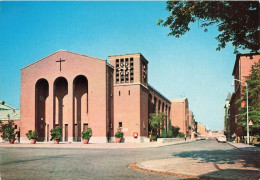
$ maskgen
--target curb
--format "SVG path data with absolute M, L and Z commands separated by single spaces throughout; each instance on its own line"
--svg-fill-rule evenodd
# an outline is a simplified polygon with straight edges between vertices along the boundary
M 52 148 L 59 149 L 140 149 L 153 148 L 157 148 L 167 146 L 183 144 L 193 142 L 195 141 L 183 141 L 185 142 L 171 143 L 153 144 L 156 146 L 147 146 L 149 147 L 144 146 L 130 147 L 132 146 L 125 147 L 127 146 L 109 146 L 109 145 L 104 147 L 100 146 L 100 145 L 96 147 L 94 146 L 82 145 L 78 145 L 73 146 L 73 143 L 64 145 L 65 144 L 55 145 L 50 143 L 42 144 L 39 145 L 39 144 L 34 145 L 30 144 L 16 143 L 13 145 L 7 144 L 5 145 L 0 143 L 0 148 L 41 148 L 54 149 Z M 111 143 L 106 143 L 106 145 L 109 144 Z
M 230 180 L 230 178 L 211 176 L 204 175 L 200 176 L 196 176 L 187 174 L 175 173 L 171 172 L 167 172 L 152 170 L 147 169 L 139 167 L 138 164 L 139 163 L 134 163 L 130 166 L 133 170 L 137 170 L 142 172 L 154 174 L 165 175 L 179 177 L 191 179 L 199 179 L 214 180 L 212 179 L 217 180 Z
M 134 170 L 137 170 L 143 172 L 154 174 L 164 175 L 173 176 L 181 177 L 185 178 L 200 179 L 200 177 L 189 175 L 188 175 L 177 173 L 164 172 L 160 171 L 151 170 L 143 168 L 142 168 L 137 165 L 139 163 L 134 163 L 129 166 Z
M 256 149 L 252 149 L 253 148 L 258 148 L 254 146 L 251 147 L 247 147 L 249 148 L 252 148 L 250 149 L 243 149 L 246 148 L 246 147 L 242 148 L 244 147 L 238 147 L 233 144 L 229 143 L 231 142 L 226 142 L 226 143 L 235 148 L 241 151 L 245 151 L 256 152 L 260 152 L 260 151 L 259 151 Z

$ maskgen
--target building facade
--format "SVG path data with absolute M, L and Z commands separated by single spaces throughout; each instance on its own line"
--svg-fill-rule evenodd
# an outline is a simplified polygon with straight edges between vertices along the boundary
M 187 137 L 189 137 L 190 134 L 189 129 L 189 124 L 190 126 L 189 119 L 189 110 L 188 99 L 186 98 L 173 98 L 175 99 L 170 99 L 171 103 L 171 114 L 170 119 L 171 117 L 172 123 L 173 125 L 178 127 L 180 128 L 180 132 L 185 133 L 183 134 Z
M 189 111 L 189 131 L 188 129 L 189 133 L 189 137 L 192 139 L 194 139 L 196 134 L 195 133 L 195 129 L 194 122 L 195 124 L 194 120 L 193 113 L 192 111 Z
M 10 106 L 5 103 L 5 101 L 0 101 L 0 120 L 3 124 L 7 124 L 9 120 L 10 120 L 14 121 L 15 125 L 15 132 L 17 135 L 18 140 L 19 142 L 20 134 L 20 110 Z M 1 131 L 0 133 L 0 137 L 2 135 Z
M 197 125 L 197 127 L 198 135 L 201 136 L 207 137 L 207 130 L 206 125 L 202 125 L 202 124 L 198 122 Z
M 243 87 L 245 86 L 244 83 L 241 83 L 235 80 L 234 84 L 234 92 L 231 97 L 230 102 L 230 114 L 228 119 L 228 123 L 230 131 L 229 137 L 228 138 L 234 137 L 236 135 L 241 136 L 246 135 L 246 134 L 242 127 L 238 125 L 239 119 L 235 116 L 239 113 L 238 108 L 244 106 L 246 106 L 246 102 L 242 102 L 241 104 L 236 104 L 236 101 L 240 99 L 243 94 Z M 260 61 L 260 53 L 250 53 L 246 54 L 239 54 L 236 56 L 236 60 L 234 66 L 232 75 L 233 75 L 235 79 L 245 82 L 246 81 L 246 77 L 250 75 L 252 66 L 256 63 Z
M 50 137 L 50 130 L 56 127 L 62 127 L 62 141 L 68 142 L 81 141 L 81 132 L 89 127 L 93 130 L 93 135 L 89 142 L 98 143 L 113 142 L 115 133 L 120 129 L 124 134 L 124 141 L 131 142 L 142 142 L 149 141 L 148 136 L 149 125 L 148 122 L 149 114 L 163 112 L 167 117 L 165 121 L 168 122 L 171 111 L 171 102 L 160 93 L 148 84 L 148 62 L 141 53 L 123 55 L 109 56 L 110 64 L 105 60 L 62 50 L 60 50 L 40 60 L 21 69 L 21 142 L 27 142 L 25 134 L 30 130 L 35 130 L 39 132 L 41 141 L 49 141 Z M 138 137 L 134 138 L 132 133 L 138 133 Z
M 226 137 L 230 137 L 230 133 L 229 124 L 228 125 L 229 121 L 228 121 L 230 110 L 230 103 L 231 95 L 229 92 L 228 95 L 225 101 L 224 112 L 224 135 L 225 133 Z

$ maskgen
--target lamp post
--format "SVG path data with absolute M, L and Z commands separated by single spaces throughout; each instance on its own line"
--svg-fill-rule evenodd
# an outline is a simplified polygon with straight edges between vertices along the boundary
M 236 79 L 234 79 L 233 82 L 234 85 L 234 81 L 237 81 L 245 84 L 246 88 L 246 99 L 247 113 L 247 144 L 249 144 L 249 129 L 248 114 L 248 92 L 247 83 L 243 81 Z

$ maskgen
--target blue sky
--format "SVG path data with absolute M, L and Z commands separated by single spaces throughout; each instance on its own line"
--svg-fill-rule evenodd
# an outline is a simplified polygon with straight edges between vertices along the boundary
M 8 104 L 16 108 L 20 108 L 20 69 L 25 66 L 38 60 L 60 49 L 71 51 L 104 59 L 111 55 L 135 53 L 142 53 L 149 62 L 148 82 L 168 98 L 183 97 L 188 97 L 190 110 L 194 112 L 196 120 L 205 125 L 210 129 L 223 129 L 224 105 L 227 94 L 233 91 L 233 87 L 230 86 L 232 81 L 232 72 L 235 60 L 232 46 L 220 51 L 216 51 L 217 43 L 215 39 L 218 33 L 217 27 L 211 27 L 206 34 L 203 29 L 198 27 L 198 23 L 192 24 L 190 32 L 178 39 L 167 36 L 168 28 L 157 26 L 156 22 L 159 18 L 164 19 L 167 15 L 166 2 L 68 2 L 0 2 L 0 100 L 4 100 Z

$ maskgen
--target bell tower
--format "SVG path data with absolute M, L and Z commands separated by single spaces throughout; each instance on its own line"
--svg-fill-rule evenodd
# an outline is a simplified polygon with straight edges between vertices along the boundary
M 129 54 L 123 55 L 109 56 L 110 63 L 114 68 L 114 91 L 113 95 L 114 99 L 114 134 L 119 130 L 123 132 L 125 138 L 129 141 L 140 141 L 147 137 L 148 133 L 148 75 L 148 61 L 139 53 L 135 54 Z M 132 133 L 138 133 L 138 138 L 134 138 Z

